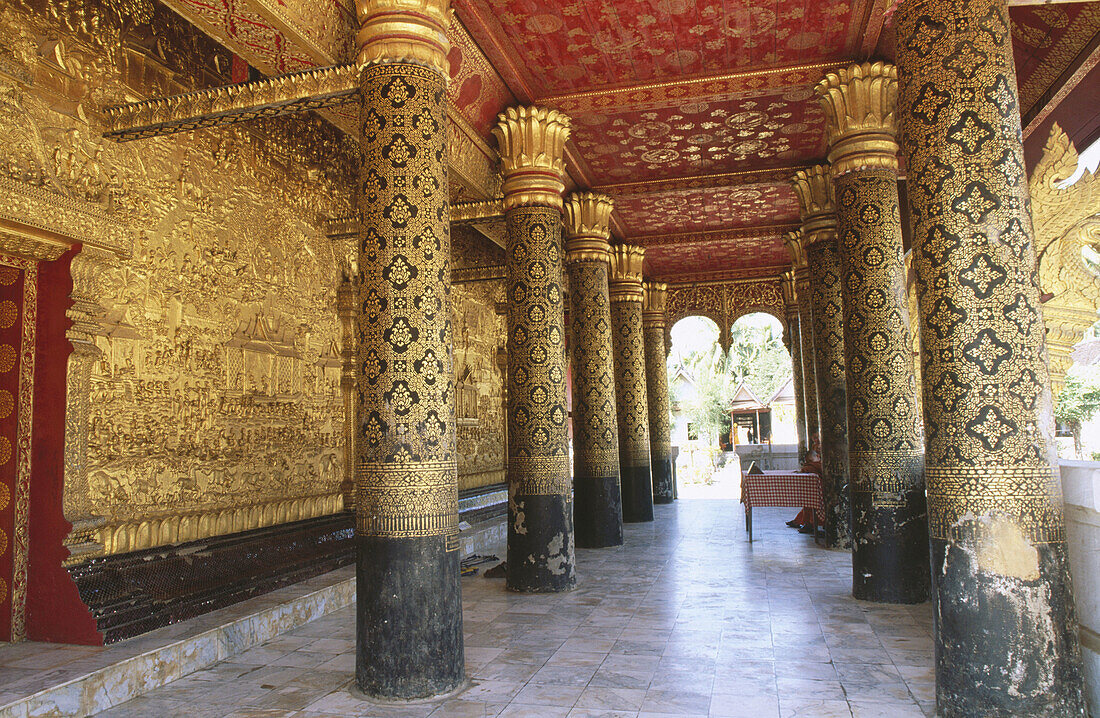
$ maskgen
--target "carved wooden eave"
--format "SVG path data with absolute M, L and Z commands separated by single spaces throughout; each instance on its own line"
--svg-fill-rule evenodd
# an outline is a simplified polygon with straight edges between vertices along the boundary
M 345 104 L 356 98 L 359 88 L 357 67 L 349 64 L 304 71 L 248 82 L 105 108 L 104 112 L 108 126 L 103 136 L 120 141 L 127 141 L 247 121 L 256 118 L 292 114 Z
M 133 242 L 131 229 L 98 205 L 81 200 L 70 198 L 41 187 L 20 182 L 0 176 L 0 253 L 41 261 L 54 261 L 75 244 L 93 247 L 120 258 L 129 257 Z

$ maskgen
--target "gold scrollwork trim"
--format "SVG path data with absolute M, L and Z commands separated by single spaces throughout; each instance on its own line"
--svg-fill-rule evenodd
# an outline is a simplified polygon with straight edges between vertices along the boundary
M 519 495 L 543 495 L 547 496 L 568 495 L 573 491 L 568 456 L 510 456 L 509 461 L 508 472 L 520 478 L 516 490 Z
M 979 465 L 975 466 L 940 466 L 927 468 L 929 534 L 933 538 L 952 541 L 971 541 L 979 538 L 986 517 L 998 514 L 1019 518 L 1018 524 L 1031 543 L 1058 543 L 1066 541 L 1059 478 L 1052 467 Z
M 264 79 L 105 108 L 104 113 L 108 127 L 103 136 L 119 141 L 127 141 L 247 121 L 256 118 L 291 114 L 345 104 L 356 98 L 359 88 L 358 68 L 351 64 L 302 71 Z
M 503 217 L 505 213 L 502 197 L 481 201 L 461 202 L 452 204 L 450 214 L 452 224 L 477 221 L 492 218 Z
M 105 554 L 123 553 L 152 547 L 197 540 L 336 513 L 343 509 L 343 496 L 339 493 L 300 497 L 214 511 L 203 510 L 144 518 L 138 522 L 112 519 L 98 529 L 98 541 L 103 545 Z M 73 556 L 66 565 L 79 562 L 85 557 Z
M 16 469 L 13 532 L 12 536 L 11 641 L 16 642 L 25 639 L 25 616 L 29 545 L 29 505 L 31 476 L 33 409 L 38 293 L 38 265 L 36 261 L 0 255 L 0 263 L 22 269 L 24 274 L 21 327 L 21 342 L 18 397 L 17 402 L 17 425 L 15 453 Z

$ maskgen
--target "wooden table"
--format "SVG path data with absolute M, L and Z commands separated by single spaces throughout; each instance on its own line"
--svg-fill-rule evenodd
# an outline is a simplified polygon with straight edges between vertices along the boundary
M 824 518 L 824 504 L 822 494 L 821 477 L 818 473 L 779 471 L 765 471 L 757 474 L 742 473 L 741 502 L 745 505 L 746 515 L 746 529 L 749 535 L 749 541 L 753 541 L 752 526 L 752 509 L 756 507 L 804 507 L 813 509 L 811 517 L 811 524 L 815 541 L 817 540 L 818 517 Z

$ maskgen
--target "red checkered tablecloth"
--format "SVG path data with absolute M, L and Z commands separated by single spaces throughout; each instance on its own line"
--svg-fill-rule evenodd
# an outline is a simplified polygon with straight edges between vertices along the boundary
M 821 476 L 815 473 L 801 472 L 766 471 L 760 474 L 742 474 L 741 501 L 747 508 L 766 507 L 807 507 L 815 509 L 819 517 L 823 517 L 824 504 L 822 495 Z

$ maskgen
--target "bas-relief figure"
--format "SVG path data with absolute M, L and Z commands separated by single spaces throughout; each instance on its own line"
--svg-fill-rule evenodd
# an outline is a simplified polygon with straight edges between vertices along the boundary
M 97 279 L 97 299 L 103 310 L 89 381 L 87 496 L 77 497 L 83 512 L 104 518 L 96 538 L 110 554 L 327 514 L 342 509 L 344 409 L 340 386 L 340 327 L 335 308 L 336 286 L 348 266 L 346 248 L 325 237 L 324 219 L 349 214 L 355 151 L 337 132 L 318 123 L 275 119 L 122 145 L 102 139 L 95 109 L 127 97 L 162 94 L 166 87 L 191 87 L 200 59 L 171 45 L 178 37 L 157 38 L 154 52 L 91 42 L 85 27 L 117 27 L 77 3 L 56 11 L 70 14 L 72 37 L 51 36 L 44 21 L 10 6 L 0 10 L 0 118 L 0 175 L 99 206 L 135 230 L 129 258 L 107 267 Z M 503 481 L 501 379 L 494 360 L 504 324 L 494 312 L 494 285 L 473 285 L 456 290 L 457 366 L 476 390 L 476 419 L 458 431 L 463 489 Z M 177 65 L 171 70 L 162 63 L 170 56 Z

